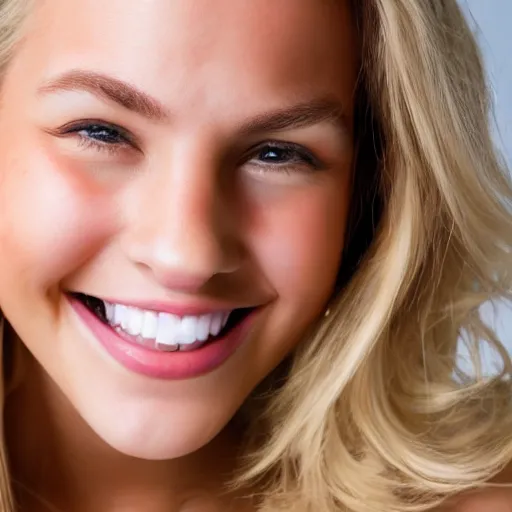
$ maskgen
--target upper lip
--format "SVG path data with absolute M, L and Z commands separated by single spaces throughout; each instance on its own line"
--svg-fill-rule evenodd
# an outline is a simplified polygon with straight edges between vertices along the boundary
M 159 313 L 167 313 L 182 317 L 183 316 L 198 316 L 221 312 L 228 312 L 237 309 L 245 309 L 254 308 L 262 305 L 262 303 L 257 304 L 253 303 L 242 304 L 224 301 L 204 299 L 187 300 L 175 301 L 163 300 L 116 298 L 104 296 L 90 295 L 90 296 L 104 301 L 111 304 L 122 305 L 139 309 L 153 311 Z

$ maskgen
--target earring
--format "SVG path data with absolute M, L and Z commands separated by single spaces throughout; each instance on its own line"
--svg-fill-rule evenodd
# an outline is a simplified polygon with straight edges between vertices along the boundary
M 328 308 L 324 313 L 324 317 L 328 317 L 330 314 L 330 308 Z

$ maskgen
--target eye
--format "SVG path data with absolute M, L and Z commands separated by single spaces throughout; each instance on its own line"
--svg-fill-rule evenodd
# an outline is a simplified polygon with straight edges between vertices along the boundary
M 111 126 L 102 125 L 98 124 L 92 124 L 82 128 L 76 132 L 79 136 L 86 138 L 99 142 L 103 144 L 121 144 L 127 141 L 120 132 L 119 130 Z
M 126 130 L 114 124 L 91 120 L 84 120 L 77 122 L 68 124 L 58 130 L 58 133 L 62 136 L 75 136 L 80 146 L 87 148 L 92 148 L 101 151 L 107 151 L 110 153 L 116 153 L 124 148 L 137 148 L 133 139 Z
M 252 150 L 247 161 L 248 164 L 257 166 L 265 170 L 283 171 L 288 172 L 306 167 L 310 170 L 320 169 L 322 165 L 318 158 L 310 151 L 304 147 L 298 144 L 286 142 L 271 141 L 261 144 Z

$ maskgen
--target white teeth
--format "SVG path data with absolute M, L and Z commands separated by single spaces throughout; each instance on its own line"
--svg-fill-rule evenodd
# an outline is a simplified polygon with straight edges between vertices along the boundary
M 212 336 L 216 336 L 218 335 L 220 331 L 222 326 L 223 314 L 221 313 L 217 313 L 213 314 L 212 322 L 210 328 L 210 332 Z
M 114 305 L 114 325 L 122 325 L 123 320 L 125 316 L 126 311 L 126 307 L 122 305 Z
M 210 327 L 212 319 L 212 315 L 204 315 L 199 318 L 197 323 L 196 330 L 196 336 L 199 341 L 205 341 L 208 339 L 210 332 Z
M 114 323 L 115 307 L 114 305 L 109 303 L 105 303 L 105 307 L 106 317 L 109 323 Z
M 125 330 L 129 329 L 128 328 L 129 321 L 130 317 L 129 308 L 125 308 L 124 312 L 122 316 L 121 323 L 121 327 Z
M 132 336 L 154 341 L 155 346 L 168 351 L 193 349 L 196 345 L 200 346 L 200 342 L 206 342 L 210 336 L 217 336 L 227 323 L 231 311 L 227 312 L 219 312 L 197 316 L 189 316 L 180 317 L 167 313 L 158 313 L 154 311 L 138 309 L 118 304 L 105 303 L 106 318 L 109 324 Z
M 143 326 L 141 332 L 142 337 L 146 339 L 155 339 L 157 335 L 158 329 L 158 314 L 154 312 L 150 311 L 145 311 L 143 315 Z
M 188 345 L 193 343 L 197 341 L 196 334 L 196 326 L 198 322 L 198 317 L 189 316 L 185 316 L 181 321 L 181 335 L 179 343 Z
M 177 316 L 169 314 L 163 313 L 159 313 L 158 318 L 158 329 L 156 339 L 156 344 L 172 345 L 176 345 L 176 334 L 178 329 L 180 325 L 180 320 Z
M 142 311 L 131 308 L 128 308 L 128 324 L 126 329 L 128 333 L 134 336 L 141 334 L 143 323 L 143 317 L 144 313 Z

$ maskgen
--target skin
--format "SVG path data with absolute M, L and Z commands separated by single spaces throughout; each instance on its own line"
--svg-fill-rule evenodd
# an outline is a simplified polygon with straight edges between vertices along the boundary
M 24 39 L 4 78 L 0 116 L 0 247 L 0 306 L 14 331 L 10 334 L 12 374 L 8 384 L 6 424 L 12 467 L 22 510 L 46 510 L 43 499 L 59 510 L 187 511 L 252 510 L 250 502 L 219 494 L 222 483 L 235 467 L 238 433 L 227 424 L 257 384 L 293 350 L 327 305 L 339 266 L 348 211 L 353 160 L 353 98 L 357 72 L 357 48 L 346 3 L 293 0 L 238 2 L 231 0 L 147 0 L 127 3 L 123 0 L 47 0 L 38 4 L 26 23 Z M 130 372 L 112 359 L 69 307 L 64 292 L 71 290 L 105 297 L 183 302 L 201 299 L 236 307 L 262 305 L 245 342 L 225 365 L 202 377 L 180 381 L 152 379 Z M 112 76 L 151 96 L 165 114 L 153 119 L 86 91 L 61 90 L 54 84 L 57 77 L 76 69 Z M 320 100 L 335 108 L 331 115 L 302 126 L 267 129 L 254 121 L 281 111 Z M 62 128 L 87 118 L 121 126 L 131 140 L 98 148 L 91 145 L 91 131 L 67 132 Z M 297 144 L 315 155 L 318 165 L 296 155 L 272 162 L 264 145 L 270 140 Z
M 465 493 L 461 496 L 449 501 L 438 512 L 512 512 L 512 490 L 510 486 L 512 482 L 512 466 L 509 465 L 497 476 L 492 480 L 490 487 L 472 492 Z

